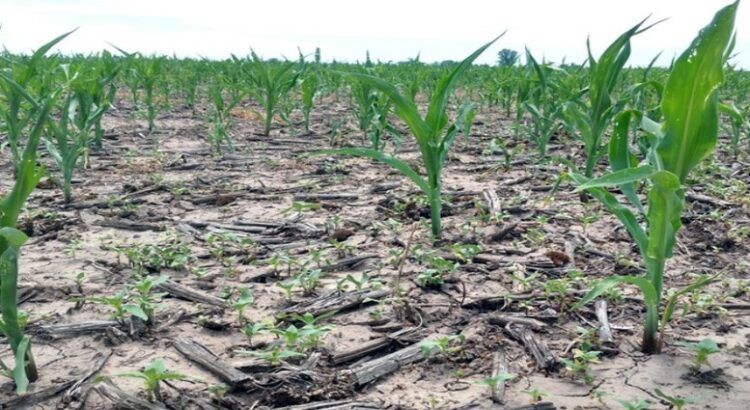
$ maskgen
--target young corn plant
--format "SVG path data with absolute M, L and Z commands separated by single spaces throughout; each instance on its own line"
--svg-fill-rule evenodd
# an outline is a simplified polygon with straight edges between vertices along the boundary
M 156 126 L 155 122 L 160 106 L 155 98 L 155 87 L 158 81 L 166 81 L 161 78 L 163 70 L 163 65 L 164 59 L 160 57 L 152 57 L 139 59 L 136 68 L 137 74 L 140 79 L 140 83 L 144 91 L 144 101 L 147 111 L 148 130 L 150 134 L 156 130 Z
M 544 159 L 547 154 L 547 147 L 549 142 L 562 125 L 561 119 L 564 107 L 555 90 L 555 85 L 552 81 L 553 68 L 547 64 L 539 64 L 527 48 L 526 53 L 528 65 L 532 68 L 536 76 L 536 84 L 530 90 L 528 99 L 522 105 L 525 111 L 531 115 L 531 123 L 527 131 L 529 137 L 536 146 L 539 159 Z
M 262 106 L 265 112 L 264 129 L 264 135 L 269 137 L 274 114 L 278 113 L 279 103 L 294 87 L 297 83 L 299 73 L 294 70 L 295 62 L 289 62 L 278 63 L 264 61 L 253 51 L 251 52 L 252 60 L 249 65 L 251 74 L 250 80 L 252 84 L 250 91 L 250 95 Z
M 636 243 L 646 267 L 646 276 L 615 276 L 600 280 L 575 306 L 588 303 L 612 288 L 624 283 L 640 287 L 647 308 L 642 347 L 644 353 L 657 353 L 661 351 L 664 338 L 658 338 L 665 263 L 671 257 L 681 223 L 680 217 L 685 201 L 685 183 L 691 170 L 715 149 L 718 131 L 718 101 L 717 90 L 723 80 L 723 67 L 729 55 L 738 1 L 719 11 L 675 62 L 667 82 L 661 102 L 661 108 L 664 121 L 660 124 L 643 116 L 642 125 L 648 134 L 649 148 L 644 164 L 636 165 L 628 145 L 628 130 L 633 112 L 625 112 L 618 116 L 610 145 L 610 162 L 613 172 L 595 179 L 577 174 L 570 174 L 580 190 L 586 190 L 619 219 Z M 645 209 L 635 191 L 635 183 L 642 181 L 647 185 L 647 208 Z M 607 187 L 620 187 L 631 207 L 621 203 L 608 191 Z M 686 288 L 694 289 L 711 282 L 702 278 Z M 668 307 L 661 324 L 661 334 L 673 308 Z M 646 222 L 645 228 L 638 222 L 637 213 L 641 213 Z
M 222 145 L 225 144 L 230 152 L 234 152 L 234 147 L 230 133 L 233 126 L 232 118 L 230 114 L 232 109 L 241 101 L 243 95 L 238 92 L 230 92 L 226 90 L 241 90 L 240 85 L 232 82 L 231 78 L 220 74 L 216 74 L 212 82 L 209 83 L 208 89 L 208 93 L 213 109 L 209 117 L 212 125 L 212 129 L 209 135 L 209 139 L 212 149 L 216 155 L 220 154 Z
M 92 80 L 84 77 L 82 72 L 71 72 L 68 66 L 63 66 L 62 70 L 65 76 L 66 92 L 55 120 L 49 120 L 49 135 L 43 139 L 48 152 L 54 160 L 62 175 L 62 181 L 56 181 L 63 191 L 65 203 L 70 203 L 72 199 L 72 180 L 74 171 L 82 156 L 84 164 L 87 163 L 89 147 L 96 141 L 97 127 L 103 115 L 109 107 L 109 103 L 97 106 L 95 102 L 97 90 L 89 88 Z
M 38 107 L 30 107 L 29 94 L 40 76 L 52 71 L 49 66 L 57 64 L 45 59 L 45 54 L 58 43 L 73 32 L 71 31 L 60 36 L 40 47 L 28 58 L 15 57 L 6 53 L 0 59 L 3 63 L 3 81 L 0 81 L 0 95 L 2 99 L 0 106 L 0 127 L 5 135 L 15 173 L 17 175 L 23 156 L 23 137 L 28 128 L 33 126 L 33 122 L 37 117 L 24 114 L 28 111 L 34 111 Z
M 70 203 L 72 200 L 72 180 L 74 171 L 80 159 L 88 148 L 88 141 L 86 137 L 83 133 L 74 133 L 69 125 L 73 100 L 69 95 L 64 100 L 57 117 L 57 121 L 52 120 L 49 122 L 50 136 L 43 138 L 47 151 L 55 162 L 62 175 L 62 180 L 56 180 L 56 184 L 62 189 L 65 203 Z
M 392 111 L 393 105 L 389 97 L 384 94 L 380 93 L 372 104 L 373 116 L 370 129 L 368 133 L 371 146 L 371 148 L 380 151 L 384 151 L 386 144 L 385 137 L 388 132 L 395 136 L 394 145 L 395 150 L 399 148 L 401 142 L 398 137 L 398 133 L 395 127 L 389 122 L 389 115 Z
M 617 82 L 619 74 L 629 58 L 631 50 L 630 41 L 632 37 L 643 32 L 651 27 L 641 28 L 645 20 L 639 23 L 618 37 L 604 52 L 598 60 L 591 54 L 590 43 L 587 42 L 589 72 L 588 103 L 575 101 L 567 105 L 567 118 L 574 124 L 583 143 L 586 157 L 584 175 L 590 178 L 593 174 L 594 168 L 597 162 L 606 151 L 607 145 L 602 141 L 605 133 L 614 117 L 622 108 L 622 102 L 613 102 L 612 94 Z
M 719 104 L 719 111 L 728 118 L 728 123 L 725 127 L 730 136 L 731 147 L 735 158 L 738 157 L 740 150 L 740 139 L 743 132 L 750 128 L 750 124 L 740 108 L 733 104 L 723 104 Z
M 14 379 L 17 394 L 25 394 L 29 384 L 38 378 L 37 370 L 31 350 L 31 338 L 23 333 L 26 315 L 20 313 L 17 306 L 18 260 L 21 246 L 27 241 L 27 236 L 16 228 L 19 215 L 26 201 L 45 172 L 37 164 L 37 149 L 52 109 L 59 95 L 59 91 L 46 81 L 52 77 L 38 72 L 40 62 L 46 52 L 70 33 L 67 33 L 40 47 L 22 69 L 22 74 L 7 70 L 0 71 L 0 81 L 5 102 L 3 116 L 7 127 L 21 127 L 12 131 L 17 139 L 15 148 L 18 152 L 15 174 L 15 180 L 10 191 L 0 198 L 0 315 L 0 333 L 5 336 L 15 359 L 14 367 L 10 368 L 0 361 L 0 371 Z M 42 81 L 41 95 L 34 99 L 29 93 L 29 83 L 37 80 Z M 25 146 L 21 154 L 21 136 L 26 136 Z M 10 101 L 15 101 L 15 106 L 11 107 Z
M 357 76 L 349 77 L 351 97 L 354 103 L 354 110 L 359 128 L 363 136 L 363 141 L 367 140 L 369 131 L 375 114 L 373 110 L 373 106 L 377 98 L 377 89 L 371 84 L 365 81 L 361 81 Z M 372 67 L 372 63 L 368 62 L 360 74 L 374 75 L 374 71 Z
M 471 65 L 498 37 L 478 49 L 449 72 L 441 77 L 433 91 L 426 116 L 420 114 L 413 100 L 402 95 L 396 87 L 385 80 L 364 74 L 352 73 L 351 76 L 387 95 L 393 103 L 396 115 L 405 122 L 419 145 L 423 165 L 427 175 L 426 179 L 404 161 L 371 148 L 344 148 L 332 150 L 318 151 L 317 155 L 341 154 L 369 158 L 386 163 L 406 176 L 429 198 L 432 234 L 435 241 L 441 238 L 441 175 L 449 151 L 459 131 L 465 132 L 471 121 L 467 120 L 473 115 L 473 111 L 469 105 L 463 105 L 459 111 L 458 119 L 449 125 L 449 120 L 446 112 L 449 97 L 458 80 Z
M 103 51 L 99 64 L 91 70 L 85 71 L 82 67 L 78 70 L 80 74 L 78 79 L 71 84 L 70 92 L 73 96 L 76 108 L 73 122 L 79 130 L 89 130 L 92 136 L 91 140 L 95 148 L 102 148 L 104 132 L 102 121 L 104 114 L 111 108 L 117 89 L 115 80 L 120 70 L 120 66 L 109 52 Z
M 320 75 L 316 64 L 313 66 L 308 66 L 301 83 L 301 97 L 303 121 L 304 129 L 305 133 L 309 133 L 310 129 L 310 117 L 314 103 L 316 97 L 320 91 Z

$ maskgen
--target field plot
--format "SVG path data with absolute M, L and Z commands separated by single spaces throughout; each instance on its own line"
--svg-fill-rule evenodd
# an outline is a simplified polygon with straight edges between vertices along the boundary
M 624 68 L 632 38 L 648 26 L 637 25 L 584 65 L 557 67 L 526 54 L 526 65 L 471 66 L 484 47 L 461 63 L 328 64 L 318 61 L 267 61 L 256 55 L 217 62 L 107 53 L 92 57 L 10 56 L 2 74 L 2 178 L 0 182 L 0 291 L 4 342 L 0 408 L 253 409 L 745 409 L 750 399 L 750 194 L 750 146 L 747 136 L 749 74 L 726 66 L 736 4 L 723 9 L 671 68 Z

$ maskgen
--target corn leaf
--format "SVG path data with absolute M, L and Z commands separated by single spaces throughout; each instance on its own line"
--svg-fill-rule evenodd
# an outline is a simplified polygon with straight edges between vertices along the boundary
M 455 86 L 458 79 L 473 63 L 480 55 L 496 41 L 506 33 L 503 33 L 498 36 L 478 49 L 459 64 L 448 76 L 441 78 L 433 95 L 425 118 L 425 122 L 432 127 L 432 131 L 437 134 L 447 123 L 446 111 L 446 107 L 450 94 Z
M 707 285 L 715 281 L 719 274 L 714 275 L 701 275 L 692 283 L 671 294 L 668 301 L 662 316 L 662 321 L 664 325 L 670 321 L 676 307 L 679 298 L 688 293 L 690 293 Z
M 668 171 L 659 171 L 651 177 L 652 186 L 648 195 L 648 211 L 647 218 L 649 222 L 649 238 L 647 255 L 651 258 L 663 260 L 672 256 L 672 250 L 674 246 L 677 232 L 681 225 L 680 215 L 684 204 L 684 194 L 681 189 L 680 182 L 676 175 Z
M 719 10 L 710 24 L 703 29 L 692 43 L 680 56 L 675 63 L 666 85 L 662 102 L 662 110 L 665 120 L 664 126 L 665 135 L 656 148 L 665 169 L 678 176 L 680 181 L 684 182 L 690 170 L 712 151 L 716 143 L 718 130 L 718 118 L 717 114 L 718 100 L 716 91 L 723 80 L 723 67 L 729 42 L 732 38 L 735 16 L 739 1 Z
M 611 168 L 615 171 L 619 171 L 637 166 L 629 148 L 629 133 L 631 120 L 634 115 L 634 111 L 625 111 L 616 116 L 612 136 L 609 143 L 609 159 Z M 620 188 L 626 197 L 641 213 L 645 213 L 641 202 L 636 193 L 635 185 L 631 182 L 621 184 Z
M 646 278 L 631 276 L 612 276 L 601 280 L 575 304 L 572 306 L 573 310 L 578 309 L 615 287 L 621 284 L 629 284 L 637 286 L 643 293 L 645 305 L 650 306 L 656 304 L 658 300 L 658 295 L 654 287 Z
M 656 173 L 656 169 L 650 165 L 645 165 L 638 167 L 621 169 L 617 171 L 609 173 L 597 178 L 589 180 L 582 184 L 578 185 L 575 191 L 578 192 L 594 188 L 616 187 L 625 184 L 629 184 L 649 178 Z
M 425 193 L 429 192 L 430 188 L 426 181 L 404 161 L 374 149 L 368 148 L 342 148 L 340 149 L 323 150 L 312 153 L 311 155 L 346 155 L 370 158 L 387 164 L 401 172 L 405 176 L 407 177 Z
M 13 376 L 16 387 L 16 393 L 19 395 L 23 395 L 27 392 L 29 381 L 26 371 L 26 362 L 27 352 L 30 346 L 31 341 L 29 336 L 24 335 L 19 344 L 15 353 L 15 366 L 13 370 Z
M 396 87 L 384 80 L 370 75 L 359 73 L 350 73 L 349 75 L 356 79 L 377 89 L 388 96 L 394 104 L 396 115 L 405 122 L 418 141 L 421 146 L 427 139 L 430 134 L 430 130 L 426 123 L 422 119 L 414 102 L 410 99 L 403 96 Z
M 602 188 L 590 188 L 586 191 L 602 203 L 606 208 L 616 216 L 625 227 L 628 232 L 634 240 L 642 254 L 645 254 L 648 244 L 648 238 L 645 232 L 637 220 L 633 212 L 624 205 L 620 203 L 614 195 Z M 570 173 L 569 175 L 573 181 L 580 185 L 585 183 L 589 180 L 581 174 Z

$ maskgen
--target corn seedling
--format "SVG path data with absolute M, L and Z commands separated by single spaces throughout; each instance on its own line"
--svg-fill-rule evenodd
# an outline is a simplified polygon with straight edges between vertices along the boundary
M 99 148 L 103 146 L 104 129 L 102 127 L 102 120 L 104 115 L 111 107 L 114 100 L 117 88 L 115 84 L 115 80 L 120 71 L 120 66 L 109 52 L 103 51 L 101 55 L 101 63 L 93 68 L 88 70 L 83 67 L 77 69 L 79 76 L 70 86 L 70 91 L 75 102 L 75 114 L 72 121 L 79 132 L 88 132 L 91 136 L 90 140 L 94 147 Z
M 622 102 L 613 102 L 612 94 L 621 71 L 630 56 L 631 48 L 630 44 L 631 38 L 653 26 L 642 28 L 644 20 L 624 33 L 613 42 L 597 60 L 593 55 L 590 48 L 590 44 L 587 40 L 588 54 L 589 78 L 590 82 L 587 91 L 588 103 L 574 102 L 568 104 L 566 114 L 569 121 L 573 122 L 581 140 L 583 141 L 586 158 L 584 173 L 585 177 L 592 177 L 595 166 L 600 157 L 606 152 L 607 145 L 603 143 L 603 136 L 615 116 L 622 108 Z
M 350 85 L 350 91 L 354 106 L 355 115 L 357 119 L 358 126 L 363 136 L 363 141 L 368 139 L 368 135 L 371 127 L 371 124 L 375 114 L 373 110 L 375 102 L 378 98 L 378 94 L 377 89 L 367 82 L 360 81 L 357 77 L 349 77 Z M 368 59 L 367 63 L 360 70 L 362 74 L 375 75 L 372 64 Z
M 13 58 L 5 55 L 1 58 L 5 64 L 0 83 L 0 94 L 4 102 L 0 106 L 0 118 L 16 175 L 19 173 L 25 151 L 22 145 L 23 138 L 30 129 L 34 129 L 36 120 L 43 118 L 46 122 L 58 91 L 45 93 L 37 100 L 33 98 L 31 94 L 35 88 L 43 88 L 49 85 L 46 77 L 50 77 L 48 72 L 54 70 L 58 63 L 45 59 L 45 54 L 53 47 L 73 32 L 68 32 L 39 47 L 29 58 Z M 50 103 L 45 113 L 46 102 Z
M 556 96 L 548 96 L 552 89 L 550 82 L 551 67 L 546 64 L 539 64 L 528 49 L 526 49 L 527 63 L 533 70 L 536 76 L 536 86 L 530 90 L 528 100 L 523 102 L 523 109 L 531 115 L 531 128 L 527 131 L 529 138 L 536 144 L 539 159 L 543 159 L 547 153 L 547 146 L 554 135 L 560 128 L 562 124 L 561 118 L 564 106 Z
M 162 77 L 164 58 L 152 57 L 154 58 L 146 58 L 138 59 L 135 69 L 141 85 L 144 91 L 144 96 L 143 100 L 146 106 L 147 113 L 148 131 L 150 134 L 156 130 L 155 121 L 161 106 L 155 99 L 155 86 L 158 81 L 163 81 Z
M 263 108 L 265 112 L 264 129 L 264 135 L 269 137 L 274 114 L 278 113 L 279 102 L 294 88 L 297 83 L 299 73 L 294 71 L 295 62 L 289 62 L 277 63 L 263 61 L 254 51 L 251 52 L 252 60 L 250 63 L 250 80 L 253 85 L 250 90 L 250 94 Z
M 86 93 L 79 90 L 75 92 L 68 91 L 57 116 L 57 121 L 51 120 L 48 126 L 52 137 L 43 139 L 49 154 L 54 160 L 62 174 L 62 181 L 57 182 L 63 192 L 65 202 L 69 204 L 72 200 L 72 184 L 73 173 L 81 157 L 86 158 L 95 124 L 106 108 L 93 108 L 84 104 L 90 102 Z M 72 88 L 77 81 L 78 73 L 70 73 L 67 67 L 63 67 L 67 82 Z
M 215 154 L 220 154 L 222 145 L 225 144 L 230 152 L 234 152 L 234 147 L 231 136 L 231 130 L 233 123 L 230 113 L 242 99 L 243 94 L 237 91 L 242 89 L 240 85 L 236 81 L 232 81 L 233 77 L 220 73 L 216 73 L 213 78 L 208 87 L 208 93 L 213 109 L 209 117 L 212 127 L 208 136 L 212 149 Z
M 742 134 L 743 130 L 749 130 L 750 126 L 745 115 L 744 116 L 743 111 L 738 108 L 733 104 L 719 104 L 719 111 L 728 118 L 729 125 L 727 129 L 731 138 L 731 145 L 735 158 L 738 156 L 739 152 L 740 138 Z
M 390 123 L 389 118 L 393 105 L 389 97 L 380 92 L 372 103 L 372 110 L 373 116 L 370 128 L 367 132 L 370 142 L 371 148 L 380 151 L 384 150 L 386 143 L 384 139 L 387 133 L 393 134 L 396 150 L 400 146 L 401 140 L 398 132 L 394 126 Z
M 738 3 L 733 3 L 718 12 L 711 23 L 701 31 L 691 45 L 675 62 L 664 91 L 661 104 L 664 122 L 660 124 L 643 116 L 642 125 L 649 135 L 649 151 L 644 165 L 636 166 L 628 146 L 628 131 L 631 119 L 637 115 L 627 110 L 617 117 L 609 150 L 613 172 L 595 179 L 571 173 L 579 191 L 586 190 L 619 219 L 634 240 L 645 262 L 647 273 L 645 277 L 627 276 L 616 276 L 603 279 L 578 302 L 577 307 L 590 302 L 610 288 L 624 283 L 638 286 L 642 292 L 647 309 L 642 348 L 645 353 L 658 353 L 662 346 L 657 335 L 659 331 L 659 311 L 662 299 L 663 278 L 666 260 L 671 257 L 681 223 L 680 217 L 685 201 L 685 182 L 691 170 L 713 151 L 718 134 L 717 89 L 723 79 L 723 65 L 728 57 Z M 635 183 L 646 180 L 648 184 L 648 210 L 645 211 L 635 191 Z M 619 186 L 632 208 L 622 204 L 605 188 Z M 642 227 L 635 215 L 640 212 L 646 220 L 646 228 Z
M 308 65 L 305 73 L 302 79 L 300 88 L 301 90 L 301 97 L 304 130 L 307 134 L 310 130 L 310 118 L 315 99 L 320 91 L 320 75 L 316 64 L 314 65 Z
M 412 99 L 402 95 L 394 85 L 382 79 L 359 73 L 350 74 L 363 84 L 374 88 L 388 96 L 393 103 L 396 115 L 405 122 L 419 145 L 423 165 L 427 175 L 426 180 L 406 162 L 397 158 L 374 149 L 356 148 L 345 148 L 334 150 L 318 151 L 317 155 L 337 154 L 364 157 L 384 162 L 399 171 L 412 181 L 429 199 L 433 239 L 438 240 L 441 236 L 441 174 L 450 149 L 455 141 L 458 132 L 464 132 L 472 113 L 471 107 L 464 104 L 459 111 L 458 119 L 450 125 L 446 111 L 449 97 L 459 78 L 484 51 L 497 40 L 497 38 L 475 51 L 448 74 L 442 77 L 433 91 L 432 96 L 426 116 L 422 117 Z
M 6 103 L 1 113 L 15 165 L 15 180 L 9 191 L 0 198 L 0 309 L 2 316 L 0 323 L 0 332 L 5 336 L 15 360 L 12 370 L 0 361 L 0 370 L 15 380 L 17 394 L 25 394 L 29 383 L 38 379 L 37 370 L 31 350 L 31 338 L 23 333 L 24 315 L 20 314 L 17 307 L 18 260 L 21 246 L 27 241 L 28 237 L 16 227 L 19 215 L 23 208 L 28 197 L 36 187 L 44 172 L 37 164 L 37 151 L 41 136 L 60 91 L 46 84 L 41 88 L 46 91 L 36 98 L 31 96 L 29 84 L 40 76 L 45 82 L 43 73 L 39 73 L 45 52 L 71 33 L 67 33 L 40 47 L 26 63 L 12 65 L 12 69 L 0 71 L 0 91 Z M 26 137 L 25 146 L 21 152 L 22 136 Z

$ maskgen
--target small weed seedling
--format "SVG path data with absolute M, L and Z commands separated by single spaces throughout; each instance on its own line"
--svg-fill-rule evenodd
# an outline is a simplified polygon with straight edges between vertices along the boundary
M 156 287 L 167 282 L 170 278 L 164 274 L 157 277 L 148 276 L 144 277 L 137 277 L 138 280 L 132 285 L 133 295 L 133 300 L 145 315 L 147 325 L 154 325 L 155 312 L 161 305 L 160 303 L 165 293 L 154 293 Z
M 649 407 L 649 403 L 639 397 L 638 399 L 628 401 L 624 400 L 615 400 L 626 410 L 647 410 Z
M 428 340 L 421 342 L 420 347 L 422 355 L 427 358 L 434 357 L 438 355 L 447 358 L 451 357 L 459 353 L 463 350 L 463 344 L 465 340 L 465 336 L 459 334 L 457 335 L 444 336 L 434 340 Z
M 143 320 L 144 322 L 148 320 L 148 316 L 146 314 L 138 305 L 126 303 L 128 295 L 125 290 L 121 290 L 111 297 L 91 297 L 87 298 L 88 301 L 99 304 L 110 306 L 114 311 L 112 315 L 112 319 L 121 322 L 125 319 L 125 315 L 129 314 Z
M 349 283 L 353 284 L 357 291 L 361 291 L 367 288 L 376 289 L 382 287 L 382 282 L 378 279 L 374 278 L 370 278 L 367 272 L 362 272 L 359 278 L 356 278 L 349 273 L 344 279 L 340 280 L 337 284 L 337 289 L 344 291 L 348 288 Z
M 492 397 L 495 397 L 498 386 L 507 381 L 513 380 L 517 378 L 517 374 L 509 373 L 501 373 L 494 376 L 486 378 L 477 383 L 483 384 L 489 387 Z
M 693 353 L 693 359 L 691 365 L 688 367 L 691 374 L 696 375 L 700 373 L 702 366 L 708 364 L 708 359 L 711 354 L 718 353 L 720 350 L 716 342 L 709 338 L 705 338 L 697 343 L 681 343 L 682 346 L 685 347 Z
M 662 399 L 664 401 L 668 403 L 676 410 L 683 410 L 687 404 L 694 402 L 690 397 L 672 396 L 666 394 L 657 387 L 654 391 L 655 395 Z
M 536 403 L 541 402 L 543 397 L 550 396 L 545 392 L 544 392 L 539 389 L 534 387 L 523 391 L 523 393 L 524 393 L 530 396 L 530 403 Z
M 144 383 L 144 390 L 149 401 L 157 400 L 162 402 L 162 398 L 159 387 L 159 382 L 170 380 L 196 380 L 196 378 L 182 373 L 172 372 L 167 370 L 163 359 L 155 359 L 141 371 L 126 372 L 118 374 L 117 376 L 142 379 Z
M 586 352 L 579 349 L 574 349 L 574 354 L 572 359 L 562 358 L 561 360 L 569 372 L 575 376 L 580 378 L 587 384 L 593 383 L 594 379 L 594 373 L 590 366 L 593 364 L 600 363 L 598 358 L 601 352 L 597 351 L 590 351 Z
M 261 321 L 262 322 L 249 323 L 245 324 L 242 330 L 244 334 L 248 339 L 248 344 L 252 347 L 252 341 L 253 337 L 263 334 L 269 331 L 270 327 L 266 323 Z
M 238 321 L 240 325 L 243 325 L 246 321 L 244 317 L 244 311 L 246 307 L 253 304 L 255 300 L 253 295 L 248 288 L 241 288 L 240 293 L 237 299 L 232 302 L 232 306 L 237 313 L 238 317 Z
M 280 365 L 282 361 L 289 359 L 303 357 L 305 356 L 305 354 L 294 350 L 284 349 L 282 345 L 278 343 L 275 343 L 265 350 L 259 351 L 239 351 L 240 354 L 247 354 L 267 361 L 270 365 L 275 366 Z

